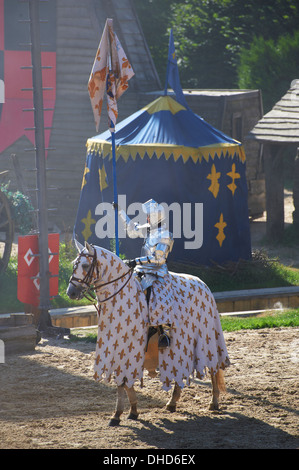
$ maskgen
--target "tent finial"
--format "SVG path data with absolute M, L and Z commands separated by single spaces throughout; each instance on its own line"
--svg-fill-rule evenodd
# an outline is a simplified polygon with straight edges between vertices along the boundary
M 164 92 L 164 96 L 166 96 L 168 91 L 168 83 L 175 93 L 177 102 L 179 103 L 187 109 L 188 109 L 188 106 L 184 96 L 180 81 L 176 55 L 174 43 L 173 33 L 172 28 L 170 31 L 169 46 L 167 66 L 166 77 Z

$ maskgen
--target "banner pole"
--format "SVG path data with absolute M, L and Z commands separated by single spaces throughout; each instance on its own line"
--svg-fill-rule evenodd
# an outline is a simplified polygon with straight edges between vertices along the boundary
M 116 158 L 115 137 L 115 129 L 113 129 L 113 132 L 111 129 L 112 141 L 112 150 L 113 170 L 113 185 L 114 197 L 114 201 L 117 205 L 118 201 L 117 182 L 116 171 Z M 115 245 L 116 255 L 119 256 L 119 249 L 118 228 L 118 210 L 116 206 L 115 211 Z

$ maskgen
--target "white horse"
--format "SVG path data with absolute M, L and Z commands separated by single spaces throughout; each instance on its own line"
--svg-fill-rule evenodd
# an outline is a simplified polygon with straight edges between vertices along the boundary
M 142 385 L 144 368 L 148 370 L 150 377 L 155 376 L 157 367 L 159 371 L 159 377 L 165 390 L 169 390 L 174 381 L 174 389 L 171 398 L 167 404 L 167 410 L 175 411 L 182 387 L 195 375 L 201 379 L 210 371 L 212 383 L 212 400 L 209 409 L 218 409 L 218 402 L 220 391 L 225 391 L 223 371 L 229 364 L 229 360 L 217 309 L 214 298 L 210 290 L 199 278 L 184 274 L 168 273 L 162 284 L 158 280 L 154 282 L 149 303 L 134 272 L 117 256 L 108 250 L 85 243 L 85 247 L 76 242 L 79 254 L 74 263 L 74 267 L 67 291 L 68 296 L 73 299 L 80 299 L 89 292 L 92 286 L 96 294 L 98 314 L 98 332 L 94 370 L 94 380 L 108 382 L 114 381 L 118 387 L 118 395 L 115 413 L 109 425 L 118 425 L 124 409 L 124 394 L 126 390 L 131 407 L 129 419 L 138 419 L 137 400 L 133 384 L 139 380 Z M 169 349 L 157 350 L 157 332 L 148 340 L 149 327 L 155 327 L 164 323 L 171 324 L 170 335 L 171 343 Z

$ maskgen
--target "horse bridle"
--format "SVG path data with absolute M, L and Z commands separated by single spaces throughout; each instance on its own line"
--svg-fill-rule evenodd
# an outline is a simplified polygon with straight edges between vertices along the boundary
M 104 287 L 108 285 L 118 281 L 124 278 L 128 273 L 129 276 L 125 283 L 121 287 L 119 290 L 108 297 L 102 300 L 97 299 L 98 303 L 103 303 L 109 300 L 118 294 L 127 284 L 130 280 L 132 276 L 133 272 L 133 268 L 131 268 L 126 272 L 117 278 L 111 280 L 99 286 L 92 286 L 91 284 L 93 277 L 93 275 L 96 268 L 96 273 L 98 279 L 99 276 L 99 272 L 97 260 L 97 254 L 94 248 L 94 254 L 84 253 L 81 251 L 74 264 L 73 273 L 78 267 L 81 256 L 92 259 L 90 266 L 84 278 L 82 279 L 77 278 L 72 275 L 69 281 L 73 286 L 77 287 L 73 281 L 75 281 L 88 287 L 86 290 L 82 292 L 82 296 L 83 296 L 89 300 L 94 302 L 96 299 L 93 294 Z M 95 304 L 95 306 L 98 312 L 100 311 Z

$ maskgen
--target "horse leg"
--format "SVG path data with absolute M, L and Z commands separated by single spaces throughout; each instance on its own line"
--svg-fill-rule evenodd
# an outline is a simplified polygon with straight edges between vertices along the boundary
M 128 415 L 128 419 L 137 420 L 138 416 L 137 407 L 137 398 L 135 390 L 133 386 L 131 387 L 130 388 L 125 385 L 125 389 L 130 403 L 131 408 L 130 410 L 130 414 Z
M 124 410 L 125 392 L 125 387 L 126 386 L 122 385 L 117 387 L 117 399 L 116 408 L 114 416 L 110 419 L 109 426 L 118 426 L 120 423 L 120 417 Z
M 181 395 L 181 388 L 176 381 L 173 390 L 172 395 L 170 399 L 166 405 L 166 409 L 171 412 L 175 412 L 176 410 L 176 404 L 179 399 Z
M 212 399 L 210 404 L 209 407 L 210 410 L 219 410 L 219 400 L 220 392 L 224 392 L 226 391 L 225 386 L 225 384 L 223 372 L 220 368 L 216 373 L 217 374 L 211 374 L 212 388 Z

